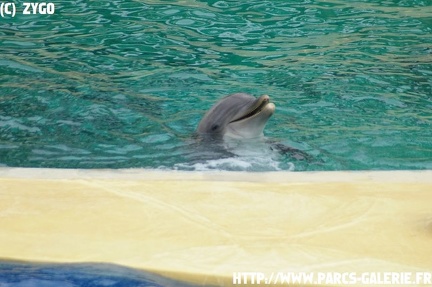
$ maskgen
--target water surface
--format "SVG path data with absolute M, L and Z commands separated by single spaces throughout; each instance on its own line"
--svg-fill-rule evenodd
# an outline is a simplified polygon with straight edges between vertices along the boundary
M 18 12 L 15 18 L 0 18 L 0 166 L 79 168 L 124 168 L 133 167 L 198 170 L 215 169 L 240 170 L 343 170 L 432 169 L 432 4 L 428 1 L 277 1 L 55 1 L 55 15 L 23 15 Z M 226 155 L 218 152 L 197 156 L 192 135 L 203 113 L 222 96 L 237 92 L 247 92 L 254 95 L 269 94 L 276 106 L 276 112 L 267 125 L 266 136 L 273 141 L 298 148 L 312 155 L 315 159 L 305 161 L 270 151 L 266 145 L 251 143 L 243 154 Z

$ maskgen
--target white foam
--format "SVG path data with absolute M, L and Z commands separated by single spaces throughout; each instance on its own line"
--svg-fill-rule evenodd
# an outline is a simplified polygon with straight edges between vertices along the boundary
M 201 162 L 189 163 L 181 163 L 173 165 L 174 170 L 182 170 L 205 171 L 215 170 L 236 171 L 281 171 L 280 162 L 269 157 L 243 156 L 236 156 L 232 157 L 207 160 Z M 292 163 L 289 169 L 290 171 L 294 170 L 294 166 Z

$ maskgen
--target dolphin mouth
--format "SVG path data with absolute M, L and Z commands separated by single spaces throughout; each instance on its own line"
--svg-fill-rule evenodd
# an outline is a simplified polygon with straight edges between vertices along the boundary
M 231 121 L 230 123 L 238 122 L 248 118 L 250 118 L 258 114 L 270 103 L 270 99 L 268 95 L 264 95 L 260 97 L 259 97 L 253 104 L 246 112 L 244 115 Z

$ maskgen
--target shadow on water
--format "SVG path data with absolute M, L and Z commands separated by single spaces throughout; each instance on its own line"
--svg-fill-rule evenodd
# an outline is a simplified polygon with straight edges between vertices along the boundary
M 34 263 L 11 261 L 0 261 L 0 287 L 60 287 L 103 287 L 109 286 L 116 287 L 131 287 L 135 286 L 146 287 L 161 287 L 170 286 L 189 287 L 196 286 L 162 277 L 148 272 L 141 271 L 112 264 L 92 263 L 66 264 Z

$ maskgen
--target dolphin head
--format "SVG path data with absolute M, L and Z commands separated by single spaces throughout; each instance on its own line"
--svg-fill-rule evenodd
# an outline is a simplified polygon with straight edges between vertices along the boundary
M 237 93 L 225 97 L 213 106 L 205 115 L 199 124 L 197 129 L 197 133 L 203 135 L 208 135 L 220 137 L 243 138 L 254 138 L 262 136 L 264 128 L 268 120 L 274 112 L 275 108 L 275 104 L 271 103 L 268 95 L 264 95 L 257 98 L 245 93 Z

